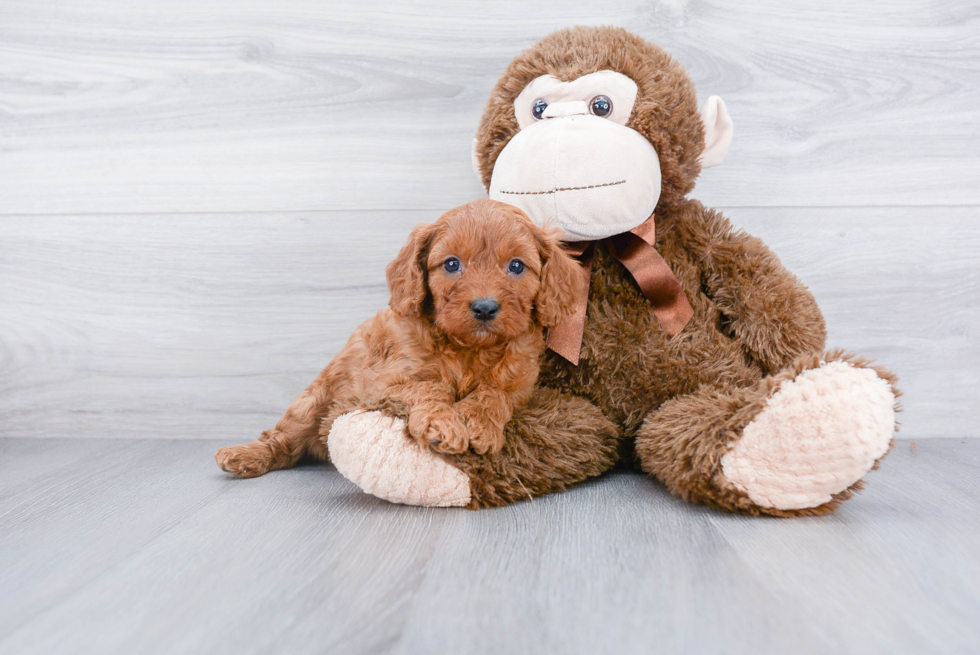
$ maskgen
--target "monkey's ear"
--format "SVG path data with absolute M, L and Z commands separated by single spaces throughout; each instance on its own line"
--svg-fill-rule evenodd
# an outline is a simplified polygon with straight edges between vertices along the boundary
M 540 280 L 540 288 L 535 302 L 539 322 L 545 327 L 557 327 L 576 312 L 578 299 L 584 294 L 587 283 L 584 271 L 580 264 L 563 250 L 556 232 L 547 233 L 542 231 L 538 238 L 543 265 Z
M 474 137 L 472 141 L 471 152 L 471 164 L 474 172 L 482 185 L 483 183 L 482 173 L 480 169 L 478 154 L 478 138 Z M 488 188 L 484 187 L 486 192 L 489 192 Z
M 393 311 L 404 316 L 417 317 L 422 315 L 424 302 L 428 293 L 427 282 L 427 256 L 429 247 L 436 230 L 436 224 L 420 224 L 412 232 L 407 243 L 402 248 L 397 256 L 387 267 L 386 275 L 390 293 L 389 304 Z
M 710 96 L 704 104 L 700 112 L 705 132 L 705 148 L 699 158 L 702 168 L 712 167 L 721 163 L 725 157 L 733 138 L 733 124 L 723 100 L 717 96 Z

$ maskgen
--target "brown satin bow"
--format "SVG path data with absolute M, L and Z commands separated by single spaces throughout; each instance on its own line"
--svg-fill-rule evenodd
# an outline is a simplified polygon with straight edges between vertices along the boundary
M 602 239 L 612 255 L 628 269 L 652 306 L 652 310 L 667 335 L 671 337 L 680 332 L 693 316 L 693 310 L 683 289 L 667 263 L 655 248 L 656 234 L 654 215 L 628 232 Z M 587 283 L 577 301 L 575 313 L 562 324 L 548 330 L 548 347 L 576 366 L 579 362 L 589 294 L 589 284 L 595 241 L 567 242 L 563 249 L 581 263 Z

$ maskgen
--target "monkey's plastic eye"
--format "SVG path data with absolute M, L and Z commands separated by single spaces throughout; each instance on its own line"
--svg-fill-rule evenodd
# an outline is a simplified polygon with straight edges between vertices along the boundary
M 514 259 L 509 262 L 508 268 L 508 272 L 515 275 L 519 275 L 523 273 L 526 267 L 524 263 L 518 259 Z
M 544 112 L 549 104 L 544 99 L 539 99 L 534 102 L 532 107 L 532 111 L 533 117 L 537 120 L 541 120 Z
M 446 260 L 443 265 L 444 270 L 449 273 L 454 273 L 459 272 L 460 268 L 460 261 L 456 258 L 453 257 Z
M 611 99 L 604 95 L 600 95 L 593 98 L 590 103 L 590 110 L 593 115 L 600 117 L 606 117 L 610 115 L 613 107 Z

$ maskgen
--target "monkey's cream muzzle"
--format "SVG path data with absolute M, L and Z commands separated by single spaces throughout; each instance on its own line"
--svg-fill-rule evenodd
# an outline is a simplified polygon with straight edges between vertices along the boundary
M 645 137 L 628 126 L 639 88 L 632 79 L 616 71 L 602 70 L 565 82 L 547 74 L 531 80 L 512 104 L 520 130 L 510 140 L 495 161 L 489 191 L 490 198 L 519 207 L 539 226 L 551 225 L 563 230 L 567 241 L 593 241 L 626 232 L 644 223 L 652 215 L 660 196 L 662 179 L 657 152 Z M 705 147 L 699 158 L 702 167 L 715 166 L 723 160 L 732 139 L 733 128 L 724 103 L 714 95 L 702 106 L 701 115 L 705 130 Z M 608 104 L 599 115 L 594 104 L 599 96 Z M 474 170 L 480 175 L 476 150 L 478 144 L 474 138 Z
M 641 224 L 653 213 L 660 195 L 661 178 L 657 153 L 644 137 L 626 125 L 636 99 L 637 86 L 630 78 L 612 71 L 601 71 L 564 83 L 549 75 L 538 77 L 514 100 L 515 115 L 521 128 L 502 151 L 495 163 L 489 191 L 490 198 L 518 206 L 538 225 L 552 225 L 563 230 L 568 241 L 596 240 L 627 231 Z M 611 101 L 611 110 L 605 118 L 590 114 L 589 102 L 601 95 Z M 534 112 L 535 103 L 546 102 L 547 106 L 538 116 Z
M 567 241 L 597 240 L 627 231 L 641 224 L 653 213 L 660 195 L 661 177 L 657 153 L 647 140 L 636 131 L 609 120 L 586 114 L 585 101 L 548 106 L 544 118 L 517 133 L 500 154 L 495 164 L 489 192 L 490 198 L 518 206 L 538 225 L 552 225 L 562 230 Z M 554 106 L 555 117 L 547 116 Z

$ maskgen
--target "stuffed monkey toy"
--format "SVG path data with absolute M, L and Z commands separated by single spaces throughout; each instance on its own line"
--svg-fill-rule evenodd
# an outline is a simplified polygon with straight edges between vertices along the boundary
M 825 324 L 814 298 L 759 239 L 733 229 L 726 217 L 687 197 L 702 167 L 720 163 L 732 138 L 732 123 L 721 100 L 712 96 L 698 112 L 694 84 L 680 65 L 660 48 L 622 29 L 578 27 L 555 32 L 515 58 L 494 87 L 473 145 L 474 166 L 491 198 L 521 207 L 537 224 L 558 226 L 590 282 L 573 320 L 551 330 L 535 397 L 507 426 L 505 448 L 496 454 L 444 456 L 422 448 L 405 437 L 404 417 L 378 411 L 353 412 L 336 420 L 326 440 L 336 468 L 365 491 L 402 504 L 479 507 L 499 505 L 561 490 L 624 463 L 640 468 L 682 499 L 729 511 L 782 516 L 826 514 L 850 496 L 890 448 L 896 426 L 896 377 L 853 356 L 825 349 Z

